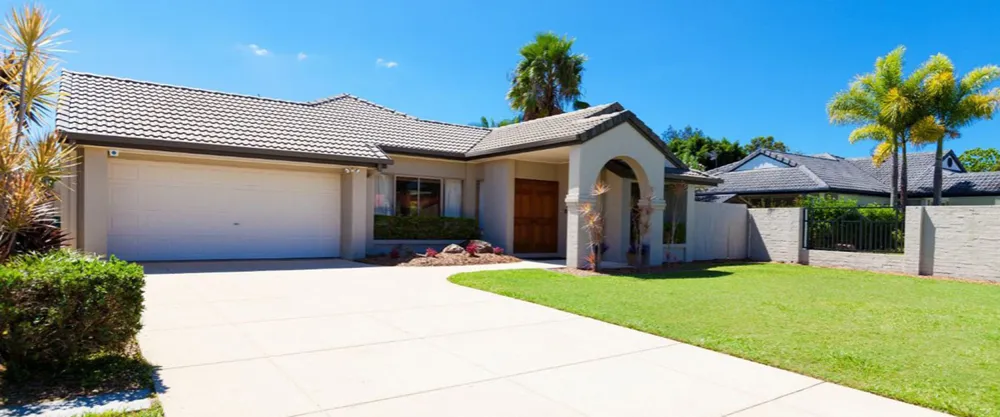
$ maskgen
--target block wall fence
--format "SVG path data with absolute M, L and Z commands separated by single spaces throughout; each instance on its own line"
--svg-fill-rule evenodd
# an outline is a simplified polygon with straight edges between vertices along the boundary
M 813 250 L 806 249 L 803 240 L 803 208 L 748 209 L 748 256 L 751 260 L 796 263 L 808 265 L 846 268 L 885 272 L 976 279 L 1000 282 L 1000 206 L 938 206 L 934 207 L 907 207 L 906 212 L 904 254 L 884 254 Z

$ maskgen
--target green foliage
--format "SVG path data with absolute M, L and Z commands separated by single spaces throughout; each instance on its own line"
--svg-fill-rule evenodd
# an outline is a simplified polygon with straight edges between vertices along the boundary
M 451 276 L 451 282 L 541 304 L 687 343 L 960 416 L 996 416 L 999 410 L 1000 352 L 996 345 L 1000 339 L 1000 289 L 996 286 L 856 271 L 778 264 L 682 266 L 676 272 L 651 275 L 581 277 L 540 270 L 485 271 Z
M 782 152 L 789 152 L 788 147 L 782 142 L 775 140 L 773 136 L 759 136 L 751 139 L 750 143 L 744 146 L 744 151 L 748 154 L 760 149 Z
M 512 109 L 522 113 L 525 121 L 563 113 L 568 106 L 579 108 L 587 103 L 580 102 L 583 65 L 586 61 L 586 55 L 571 52 L 575 39 L 557 36 L 552 32 L 537 34 L 534 41 L 521 48 L 520 53 L 522 58 L 511 76 L 511 86 L 507 96 Z
M 473 126 L 488 128 L 502 127 L 505 126 L 520 123 L 523 121 L 523 116 L 519 114 L 509 119 L 503 119 L 498 122 L 492 118 L 487 118 L 486 116 L 482 116 L 479 122 L 470 124 Z
M 671 127 L 661 134 L 661 139 L 666 142 L 671 152 L 691 167 L 702 167 L 697 169 L 713 169 L 742 159 L 748 155 L 738 141 L 730 141 L 725 138 L 717 140 L 706 135 L 699 129 L 687 126 L 679 131 Z
M 1000 152 L 995 148 L 972 148 L 964 152 L 959 156 L 959 160 L 967 171 L 972 172 L 985 172 L 1000 171 Z
M 674 240 L 673 243 L 678 244 L 682 244 L 686 242 L 686 227 L 685 223 L 677 223 L 676 226 L 676 232 L 673 236 Z M 671 234 L 673 226 L 670 222 L 664 221 L 663 242 L 665 244 L 670 244 Z
M 840 198 L 828 195 L 810 195 L 800 199 L 800 206 L 807 208 L 807 234 L 810 244 L 810 248 L 844 250 L 867 252 L 902 252 L 904 239 L 903 215 L 896 209 L 872 203 L 866 206 L 859 206 L 856 200 L 848 198 Z
M 399 216 L 374 215 L 374 238 L 381 240 L 401 240 L 434 239 L 460 240 L 475 239 L 479 238 L 477 219 L 444 217 Z
M 929 59 L 924 65 L 930 73 L 925 83 L 928 100 L 931 104 L 930 112 L 934 117 L 926 134 L 920 135 L 920 143 L 934 143 L 936 147 L 936 159 L 933 183 L 934 205 L 940 205 L 943 185 L 943 171 L 942 163 L 944 142 L 945 138 L 959 138 L 961 134 L 960 129 L 982 119 L 992 119 L 1000 104 L 1000 88 L 989 89 L 991 85 L 1000 79 L 1000 66 L 990 65 L 973 69 L 963 77 L 959 78 L 951 61 L 944 54 L 937 54 Z
M 141 266 L 112 258 L 107 261 L 68 250 L 12 257 L 0 269 L 0 357 L 5 358 L 7 369 L 60 368 L 98 353 L 112 354 L 123 353 L 139 331 L 143 302 L 144 273 Z

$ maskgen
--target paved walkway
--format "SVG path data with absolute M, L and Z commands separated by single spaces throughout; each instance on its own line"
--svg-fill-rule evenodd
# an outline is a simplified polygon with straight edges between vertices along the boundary
M 327 416 L 331 417 L 394 416 L 478 417 L 501 416 L 674 416 L 786 417 L 939 416 L 943 414 L 610 324 L 448 283 L 445 277 L 471 267 L 425 268 L 366 267 L 341 260 L 313 261 L 148 264 L 147 305 L 140 342 L 146 358 L 161 367 L 162 402 L 168 417 L 201 416 Z M 474 268 L 497 269 L 549 266 L 527 262 Z

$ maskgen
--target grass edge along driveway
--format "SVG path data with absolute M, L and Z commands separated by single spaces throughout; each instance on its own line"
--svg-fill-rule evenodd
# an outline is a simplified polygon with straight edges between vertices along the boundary
M 463 273 L 448 278 L 451 282 L 543 305 L 639 330 L 960 416 L 1000 416 L 1000 286 L 785 264 L 744 264 L 635 277 L 623 276 L 579 277 L 546 270 L 512 270 Z

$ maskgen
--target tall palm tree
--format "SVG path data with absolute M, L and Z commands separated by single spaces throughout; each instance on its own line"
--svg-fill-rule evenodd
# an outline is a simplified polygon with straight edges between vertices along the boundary
M 849 134 L 849 142 L 854 143 L 865 140 L 871 140 L 877 142 L 873 155 L 873 163 L 879 165 L 891 159 L 893 165 L 891 183 L 890 204 L 896 207 L 906 205 L 907 187 L 907 143 L 924 143 L 938 131 L 931 112 L 923 82 L 934 70 L 926 65 L 918 69 L 908 76 L 904 75 L 903 67 L 905 48 L 900 46 L 885 56 L 877 58 L 873 72 L 857 76 L 848 89 L 837 93 L 829 103 L 827 108 L 831 123 L 858 126 Z
M 942 162 L 943 158 L 943 142 L 945 138 L 954 139 L 960 137 L 960 129 L 982 119 L 991 119 L 1000 106 L 1000 87 L 988 91 L 989 86 L 1000 78 L 1000 67 L 989 65 L 974 69 L 958 80 L 954 66 L 948 57 L 942 54 L 937 54 L 929 59 L 924 65 L 932 69 L 933 73 L 926 81 L 926 86 L 932 105 L 932 112 L 940 126 L 940 134 L 930 140 L 936 144 L 936 154 L 933 184 L 934 191 L 933 204 L 940 205 L 942 196 L 943 182 Z
M 511 87 L 507 95 L 513 109 L 522 113 L 525 121 L 563 113 L 565 107 L 585 108 L 588 104 L 579 100 L 581 96 L 581 76 L 586 58 L 583 54 L 572 53 L 572 47 L 575 40 L 549 33 L 538 33 L 534 42 L 525 45 L 520 51 L 522 58 L 511 77 Z

